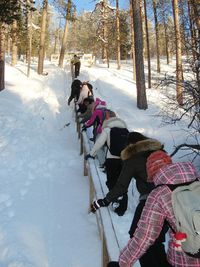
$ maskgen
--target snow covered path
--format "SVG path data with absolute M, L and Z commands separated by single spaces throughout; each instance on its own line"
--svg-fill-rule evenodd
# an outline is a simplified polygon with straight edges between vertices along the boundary
M 71 82 L 70 77 L 63 71 L 52 65 L 48 65 L 48 76 L 39 76 L 31 70 L 31 78 L 27 79 L 24 74 L 26 70 L 20 62 L 16 69 L 6 66 L 6 89 L 0 93 L 0 213 L 0 267 L 99 267 L 101 258 L 100 253 L 100 245 L 96 223 L 95 216 L 88 214 L 89 195 L 88 178 L 83 176 L 82 159 L 79 155 L 79 145 L 75 128 L 72 108 L 67 108 L 66 101 Z M 64 127 L 67 122 L 71 122 L 69 127 Z

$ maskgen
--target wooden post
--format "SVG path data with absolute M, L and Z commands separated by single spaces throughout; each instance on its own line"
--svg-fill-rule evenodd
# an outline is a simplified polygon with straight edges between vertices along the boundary
M 82 155 L 84 151 L 84 157 L 86 153 L 85 152 L 83 146 L 83 136 L 81 132 L 80 137 L 80 155 Z
M 109 258 L 106 244 L 105 235 L 103 235 L 102 246 L 102 251 L 103 255 L 102 256 L 103 261 L 102 264 L 103 267 L 107 267 L 108 261 L 109 263 Z
M 85 147 L 84 150 L 84 154 L 83 152 L 84 158 L 84 176 L 88 176 L 87 162 L 85 159 L 86 152 L 85 151 Z

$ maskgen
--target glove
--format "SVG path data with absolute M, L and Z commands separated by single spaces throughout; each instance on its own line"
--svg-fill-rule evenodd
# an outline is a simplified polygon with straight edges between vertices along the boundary
M 94 157 L 89 154 L 88 153 L 85 157 L 85 160 L 88 160 L 90 158 L 95 159 L 95 157 Z
M 97 212 L 95 211 L 97 210 L 101 207 L 105 207 L 109 205 L 109 203 L 107 199 L 105 198 L 103 199 L 95 200 L 91 205 L 91 212 L 93 213 Z
M 112 261 L 108 263 L 107 267 L 120 267 L 118 262 L 114 261 Z
M 70 105 L 71 100 L 69 98 L 68 101 L 68 105 Z
M 84 125 L 81 130 L 82 132 L 85 131 L 86 131 L 87 127 Z

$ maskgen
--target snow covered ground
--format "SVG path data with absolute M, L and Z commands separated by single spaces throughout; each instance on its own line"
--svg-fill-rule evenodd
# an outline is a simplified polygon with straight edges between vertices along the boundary
M 0 138 L 0 267 L 87 267 L 100 266 L 100 245 L 96 221 L 94 215 L 88 215 L 89 195 L 88 179 L 83 176 L 82 159 L 79 155 L 79 148 L 72 110 L 67 108 L 66 100 L 71 82 L 65 72 L 51 65 L 47 66 L 49 74 L 48 76 L 38 76 L 33 69 L 29 80 L 23 73 L 27 71 L 22 62 L 15 68 L 6 65 L 6 89 L 0 93 L 0 127 L 1 131 Z M 67 122 L 71 122 L 70 127 L 64 127 Z
M 64 71 L 46 61 L 44 70 L 48 72 L 48 76 L 38 76 L 35 70 L 37 65 L 32 65 L 30 78 L 26 78 L 26 66 L 21 62 L 14 68 L 6 64 L 6 90 L 0 92 L 0 225 L 0 267 L 97 267 L 101 266 L 100 244 L 95 216 L 88 213 L 89 197 L 88 178 L 83 176 L 83 160 L 79 153 L 79 144 L 75 127 L 73 105 L 67 106 L 67 102 L 70 92 L 71 79 L 69 66 L 65 66 Z M 118 116 L 125 120 L 130 130 L 140 131 L 148 136 L 157 138 L 163 142 L 167 151 L 172 153 L 174 142 L 181 143 L 186 138 L 182 122 L 176 125 L 161 126 L 161 118 L 157 116 L 162 105 L 160 101 L 163 97 L 159 90 L 147 89 L 148 103 L 149 107 L 147 111 L 136 109 L 136 88 L 135 83 L 132 79 L 132 66 L 129 62 L 122 64 L 122 69 L 118 71 L 114 62 L 108 70 L 104 65 L 99 64 L 90 68 L 82 66 L 80 80 L 89 80 L 93 86 L 95 96 L 107 101 L 108 106 L 116 112 Z M 133 195 L 134 203 L 130 201 L 128 210 L 122 218 L 114 214 L 117 230 L 122 235 L 121 246 L 125 245 L 128 239 L 128 232 L 137 198 L 137 193 L 132 183 L 129 194 Z M 170 71 L 174 71 L 173 67 L 166 67 Z M 177 155 L 174 160 L 180 160 Z

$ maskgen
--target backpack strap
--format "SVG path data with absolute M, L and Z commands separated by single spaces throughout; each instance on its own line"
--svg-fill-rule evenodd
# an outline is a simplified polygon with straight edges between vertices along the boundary
M 198 179 L 193 180 L 195 181 L 185 182 L 187 183 L 175 184 L 166 184 L 167 187 L 172 191 L 174 191 L 177 187 L 190 185 L 191 184 L 194 182 L 199 181 Z

